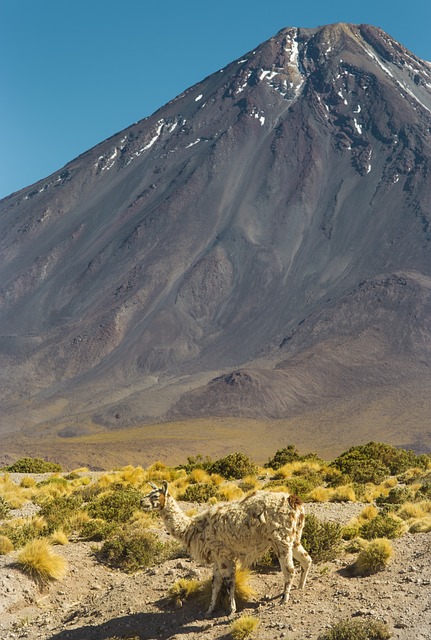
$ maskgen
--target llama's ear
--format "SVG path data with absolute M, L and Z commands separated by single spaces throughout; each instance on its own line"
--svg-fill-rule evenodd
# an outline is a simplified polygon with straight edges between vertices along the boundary
M 164 495 L 167 495 L 168 493 L 168 483 L 165 479 L 162 483 L 162 491 Z

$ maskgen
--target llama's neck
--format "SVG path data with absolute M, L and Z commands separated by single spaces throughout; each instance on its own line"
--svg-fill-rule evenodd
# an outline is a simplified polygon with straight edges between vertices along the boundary
M 168 495 L 163 508 L 160 512 L 162 518 L 168 531 L 179 541 L 185 542 L 186 532 L 190 523 L 190 519 L 182 510 L 172 496 Z

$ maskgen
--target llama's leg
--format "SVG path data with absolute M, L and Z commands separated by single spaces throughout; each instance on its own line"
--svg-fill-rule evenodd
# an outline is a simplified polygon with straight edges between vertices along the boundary
M 235 575 L 236 571 L 235 562 L 228 560 L 224 560 L 221 566 L 221 571 L 223 579 L 223 583 L 225 584 L 228 598 L 228 615 L 236 613 L 235 590 Z
M 293 555 L 296 560 L 300 563 L 301 567 L 301 575 L 300 577 L 299 588 L 302 589 L 305 587 L 307 576 L 312 563 L 312 560 L 310 556 L 301 544 L 298 543 L 293 545 Z
M 219 567 L 215 563 L 213 570 L 211 599 L 209 607 L 206 613 L 206 616 L 211 616 L 215 609 L 217 604 L 217 600 L 219 595 L 223 580 L 223 578 Z
M 285 543 L 281 544 L 279 543 L 274 545 L 275 549 L 285 581 L 283 594 L 282 597 L 282 603 L 284 604 L 288 602 L 289 597 L 295 570 L 294 568 L 292 543 Z

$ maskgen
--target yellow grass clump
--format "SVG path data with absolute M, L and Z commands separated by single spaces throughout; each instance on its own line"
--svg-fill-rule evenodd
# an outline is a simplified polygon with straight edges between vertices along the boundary
M 30 575 L 36 582 L 46 583 L 52 580 L 60 580 L 65 576 L 68 566 L 66 559 L 54 552 L 48 540 L 44 539 L 35 539 L 28 543 L 19 554 L 17 559 L 17 563 L 21 570 Z
M 27 520 L 27 523 L 33 527 L 35 529 L 40 532 L 47 527 L 47 523 L 46 519 L 42 516 L 35 515 L 31 517 L 31 518 Z
M 244 496 L 244 492 L 235 484 L 231 483 L 228 483 L 219 487 L 218 494 L 219 498 L 224 501 L 230 501 L 239 499 Z
M 37 483 L 35 479 L 30 476 L 26 476 L 21 479 L 20 483 L 20 487 L 25 488 L 31 488 L 35 487 Z
M 352 568 L 353 574 L 359 576 L 365 576 L 373 574 L 383 570 L 389 563 L 393 555 L 393 547 L 391 541 L 385 538 L 377 538 L 365 544 L 363 548 L 360 552 Z
M 11 479 L 9 474 L 6 474 L 0 478 L 0 495 L 9 505 L 11 509 L 19 509 L 31 498 L 32 491 L 18 485 Z
M 69 540 L 67 535 L 62 529 L 58 529 L 53 532 L 50 537 L 51 544 L 56 545 L 64 545 L 68 544 Z
M 212 482 L 211 477 L 204 469 L 199 468 L 195 468 L 190 472 L 189 477 L 190 481 L 196 483 L 210 483 Z
M 85 524 L 91 520 L 91 518 L 87 512 L 82 510 L 78 510 L 70 516 L 69 523 L 71 530 L 79 530 Z
M 331 494 L 331 489 L 323 487 L 316 487 L 307 494 L 307 499 L 313 502 L 325 502 L 329 501 Z
M 360 513 L 357 518 L 360 524 L 361 524 L 366 521 L 369 521 L 373 519 L 377 516 L 379 512 L 377 508 L 373 505 L 367 505 Z
M 428 515 L 421 518 L 415 519 L 410 523 L 409 532 L 412 533 L 426 533 L 431 531 L 431 516 Z
M 146 475 L 146 479 L 156 483 L 165 480 L 169 482 L 174 480 L 178 474 L 175 470 L 167 466 L 161 462 L 157 461 L 149 467 L 148 467 Z
M 389 477 L 382 482 L 381 485 L 384 488 L 390 488 L 388 489 L 395 487 L 398 483 L 398 481 L 396 477 Z
M 168 590 L 168 597 L 178 608 L 183 606 L 184 602 L 189 599 L 198 595 L 201 588 L 201 584 L 198 580 L 192 579 L 181 578 L 174 583 Z
M 235 640 L 244 640 L 250 636 L 257 628 L 259 624 L 259 620 L 255 617 L 246 615 L 248 616 L 242 616 L 236 620 L 231 624 L 230 633 L 231 637 Z
M 252 572 L 247 568 L 242 567 L 238 565 L 236 568 L 235 577 L 235 601 L 241 606 L 247 603 L 252 598 L 256 596 L 256 592 L 250 584 L 250 579 Z M 212 579 L 207 579 L 201 583 L 200 592 L 200 598 L 204 607 L 207 608 L 209 605 L 211 600 L 212 586 Z M 227 593 L 222 593 L 220 597 L 222 601 L 218 603 L 221 607 L 226 609 L 228 605 L 227 597 Z
M 356 495 L 353 487 L 349 485 L 344 485 L 337 487 L 332 490 L 330 496 L 330 502 L 342 502 L 349 501 L 353 502 L 356 501 Z
M 135 487 L 140 485 L 144 483 L 146 479 L 147 474 L 141 466 L 135 467 L 129 465 L 122 468 L 117 474 L 117 483 L 121 484 L 124 486 L 131 486 Z
M 219 486 L 225 482 L 225 480 L 221 475 L 214 473 L 209 477 L 211 477 L 211 481 L 214 485 Z
M 424 517 L 431 513 L 431 501 L 423 501 L 414 503 L 412 502 L 407 502 L 403 503 L 397 513 L 398 516 L 404 520 L 415 519 L 419 519 Z
M 0 535 L 0 555 L 5 555 L 13 551 L 14 547 L 13 543 L 8 537 L 4 535 Z

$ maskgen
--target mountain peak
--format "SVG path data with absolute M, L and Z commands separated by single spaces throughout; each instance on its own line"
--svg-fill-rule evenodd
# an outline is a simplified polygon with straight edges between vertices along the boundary
M 306 410 L 326 409 L 329 395 L 339 407 L 353 395 L 364 410 L 368 396 L 406 384 L 405 370 L 424 389 L 424 363 L 430 356 L 430 275 L 431 68 L 375 26 L 339 23 L 311 29 L 289 27 L 189 89 L 148 117 L 97 145 L 48 178 L 1 201 L 0 362 L 3 379 L 2 414 L 19 415 L 23 424 L 53 420 L 54 427 L 72 420 L 114 426 L 197 415 L 257 415 L 281 418 Z M 258 393 L 248 394 L 249 385 L 225 385 L 231 371 L 245 371 Z M 392 275 L 399 273 L 415 274 L 402 286 Z M 22 393 L 28 400 L 23 410 Z

